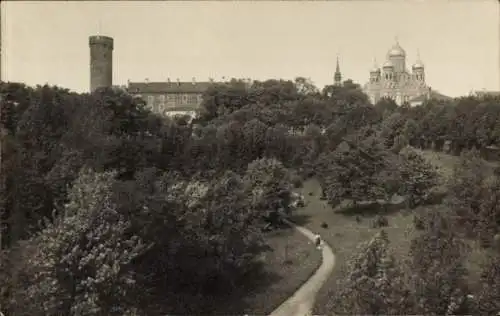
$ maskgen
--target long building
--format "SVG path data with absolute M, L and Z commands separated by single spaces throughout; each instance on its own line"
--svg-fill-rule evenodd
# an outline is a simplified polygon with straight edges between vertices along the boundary
M 169 116 L 178 115 L 188 115 L 193 116 L 200 106 L 202 101 L 202 95 L 213 83 L 209 81 L 205 82 L 198 82 L 193 78 L 192 82 L 183 82 L 179 81 L 173 82 L 167 80 L 164 82 L 151 82 L 147 81 L 141 82 L 129 82 L 127 88 L 128 93 L 135 96 L 140 97 L 145 101 L 147 105 L 153 112 Z

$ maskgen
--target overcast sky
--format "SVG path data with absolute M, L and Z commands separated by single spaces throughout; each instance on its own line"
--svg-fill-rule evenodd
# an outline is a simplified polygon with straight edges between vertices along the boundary
M 126 84 L 127 80 L 141 81 L 148 77 L 150 81 L 164 81 L 168 78 L 186 80 L 201 80 L 241 77 L 255 79 L 309 77 L 320 87 L 332 83 L 337 53 L 344 78 L 350 78 L 359 83 L 365 83 L 375 57 L 380 65 L 397 36 L 402 47 L 406 50 L 408 67 L 416 60 L 418 49 L 426 67 L 427 81 L 431 87 L 451 96 L 467 94 L 472 89 L 500 90 L 500 56 L 499 52 L 500 28 L 498 1 L 491 0 L 457 1 L 435 0 L 419 1 L 401 1 L 259 2 L 250 1 L 244 2 L 150 2 L 116 1 L 52 2 L 2 1 L 2 80 L 21 81 L 31 85 L 49 83 L 80 91 L 89 91 L 89 59 L 88 36 L 98 34 L 111 36 L 115 39 L 113 84 Z

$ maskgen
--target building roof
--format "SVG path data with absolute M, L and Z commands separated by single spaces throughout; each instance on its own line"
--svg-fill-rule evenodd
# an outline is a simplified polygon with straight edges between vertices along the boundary
M 183 105 L 180 105 L 166 108 L 166 111 L 169 112 L 179 112 L 177 111 L 183 112 L 187 112 L 200 110 L 201 106 L 197 104 L 187 104 Z
M 136 93 L 203 93 L 214 83 L 210 82 L 129 82 L 128 87 L 128 91 L 133 94 Z
M 414 98 L 410 99 L 409 102 L 423 102 L 429 99 L 444 101 L 453 99 L 453 98 L 442 94 L 434 90 L 431 90 L 430 92 L 430 96 L 428 97 L 427 95 L 423 94 Z
M 417 60 L 415 64 L 412 65 L 412 68 L 415 69 L 424 68 L 424 67 L 423 63 L 419 60 Z
M 425 95 L 420 95 L 418 96 L 413 98 L 408 101 L 411 102 L 422 102 L 426 100 L 427 100 L 427 96 Z
M 476 96 L 500 96 L 500 91 L 476 91 L 474 92 Z
M 406 52 L 404 50 L 399 44 L 397 41 L 396 44 L 389 50 L 388 55 L 388 56 L 393 57 L 402 56 L 402 57 L 406 56 Z
M 430 97 L 431 99 L 444 100 L 449 100 L 453 99 L 452 97 L 444 95 L 434 90 L 431 90 L 431 94 Z
M 386 60 L 383 65 L 383 68 L 393 67 L 393 63 L 389 60 Z

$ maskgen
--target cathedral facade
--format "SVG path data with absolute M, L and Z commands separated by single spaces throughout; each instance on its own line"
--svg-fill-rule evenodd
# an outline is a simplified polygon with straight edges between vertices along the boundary
M 386 59 L 381 68 L 375 63 L 374 67 L 370 70 L 369 80 L 363 87 L 364 92 L 369 96 L 370 100 L 373 104 L 377 103 L 380 99 L 385 97 L 393 99 L 399 105 L 406 103 L 412 104 L 412 100 L 420 97 L 429 98 L 431 91 L 427 85 L 425 79 L 425 68 L 418 55 L 417 61 L 411 67 L 411 72 L 406 68 L 406 53 L 396 40 L 395 45 L 387 52 Z

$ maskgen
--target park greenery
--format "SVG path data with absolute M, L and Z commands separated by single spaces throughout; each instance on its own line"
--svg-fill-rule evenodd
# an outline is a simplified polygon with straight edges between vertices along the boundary
M 0 303 L 3 313 L 19 315 L 158 315 L 162 313 L 216 314 L 223 310 L 209 305 L 208 295 L 222 295 L 259 276 L 262 268 L 257 258 L 266 244 L 265 231 L 281 229 L 281 219 L 293 213 L 293 190 L 310 177 L 320 180 L 325 199 L 333 207 L 348 199 L 355 204 L 367 201 L 383 201 L 386 206 L 395 194 L 406 198 L 405 209 L 416 212 L 417 207 L 432 203 L 432 196 L 442 177 L 418 150 L 430 149 L 460 156 L 461 161 L 446 184 L 443 212 L 418 212 L 415 222 L 421 232 L 411 243 L 406 261 L 394 258 L 387 235 L 382 229 L 370 242 L 356 250 L 336 296 L 336 314 L 492 314 L 500 311 L 500 205 L 500 178 L 484 169 L 484 152 L 500 145 L 500 98 L 490 97 L 462 97 L 447 101 L 428 100 L 419 106 L 399 105 L 385 98 L 373 105 L 357 84 L 347 79 L 342 86 L 327 86 L 321 90 L 304 77 L 291 80 L 268 80 L 251 84 L 238 80 L 213 84 L 204 95 L 199 117 L 191 122 L 185 118 L 165 118 L 149 111 L 143 101 L 115 88 L 80 94 L 59 87 L 43 86 L 31 87 L 18 83 L 1 83 L 2 190 L 0 195 L 1 217 Z M 466 281 L 467 270 L 463 262 L 468 240 L 478 240 L 483 248 L 491 250 L 479 287 L 472 289 Z M 168 299 L 174 295 L 184 294 L 184 301 Z

